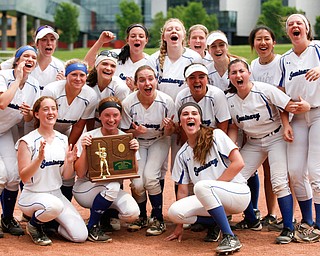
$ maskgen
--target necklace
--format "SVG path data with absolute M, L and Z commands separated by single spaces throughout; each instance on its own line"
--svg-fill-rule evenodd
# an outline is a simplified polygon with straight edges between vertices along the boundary
M 270 58 L 268 60 L 264 61 L 263 62 L 261 58 L 259 58 L 259 62 L 261 65 L 265 65 L 270 63 L 274 60 L 275 56 L 275 54 L 272 54 Z

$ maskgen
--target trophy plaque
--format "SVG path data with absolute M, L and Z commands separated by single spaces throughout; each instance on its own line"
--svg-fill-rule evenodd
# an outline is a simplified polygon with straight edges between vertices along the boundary
M 92 138 L 92 144 L 87 149 L 87 155 L 89 171 L 89 178 L 92 182 L 103 181 L 110 181 L 122 179 L 134 178 L 138 178 L 137 171 L 136 162 L 135 151 L 129 148 L 129 142 L 134 136 L 130 133 L 128 134 L 116 135 L 112 135 L 94 138 Z

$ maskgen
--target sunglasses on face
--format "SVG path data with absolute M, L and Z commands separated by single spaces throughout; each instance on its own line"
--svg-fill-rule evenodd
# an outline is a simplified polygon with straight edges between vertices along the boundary
M 104 50 L 100 52 L 98 56 L 103 56 L 112 57 L 116 59 L 120 58 L 119 57 L 118 54 L 115 53 L 115 52 L 107 50 Z
M 45 26 L 40 26 L 36 31 L 36 35 L 42 30 L 45 28 L 48 28 L 54 31 L 54 30 L 51 26 L 47 25 L 43 25 Z

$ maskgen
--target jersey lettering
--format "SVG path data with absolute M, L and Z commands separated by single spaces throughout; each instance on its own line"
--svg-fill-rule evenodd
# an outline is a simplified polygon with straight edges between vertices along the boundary
M 199 173 L 204 170 L 208 168 L 213 165 L 215 166 L 213 167 L 217 167 L 218 162 L 217 158 L 216 158 L 212 160 L 202 166 L 198 167 L 199 168 L 195 167 L 194 168 L 195 176 L 199 176 Z
M 44 169 L 46 166 L 59 165 L 60 168 L 64 163 L 65 162 L 61 160 L 55 161 L 57 160 L 48 161 L 48 162 L 45 160 L 43 160 L 40 166 L 41 169 Z
M 126 80 L 126 76 L 122 73 L 118 76 L 123 80 Z
M 175 79 L 169 78 L 164 78 L 160 76 L 159 79 L 159 84 L 164 83 L 178 84 L 179 88 L 180 87 L 184 84 L 184 80 Z
M 304 69 L 306 70 L 300 70 L 296 72 L 291 71 L 289 78 L 289 80 L 292 80 L 293 77 L 305 74 L 310 70 L 308 69 Z
M 249 120 L 256 119 L 256 121 L 259 121 L 260 117 L 260 115 L 258 112 L 257 114 L 247 115 L 242 116 L 236 115 L 236 118 L 238 123 Z

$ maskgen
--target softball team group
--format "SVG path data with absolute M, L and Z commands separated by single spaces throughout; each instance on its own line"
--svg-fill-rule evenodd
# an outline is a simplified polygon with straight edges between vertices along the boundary
M 160 50 L 150 56 L 144 52 L 149 36 L 148 31 L 142 24 L 132 24 L 127 29 L 126 45 L 122 49 L 100 51 L 100 47 L 116 38 L 111 31 L 103 31 L 83 60 L 71 59 L 64 64 L 53 56 L 59 36 L 51 26 L 40 26 L 35 33 L 35 46 L 21 46 L 12 58 L 0 64 L 0 182 L 2 211 L 0 237 L 7 233 L 17 236 L 24 235 L 24 231 L 13 215 L 16 202 L 27 222 L 26 231 L 37 245 L 52 245 L 49 236 L 54 232 L 73 242 L 112 242 L 109 232 L 120 228 L 120 221 L 125 222 L 128 231 L 133 232 L 146 228 L 146 236 L 159 236 L 167 230 L 163 214 L 163 192 L 166 172 L 169 168 L 175 185 L 175 202 L 169 207 L 168 218 L 177 226 L 165 239 L 181 241 L 186 228 L 196 231 L 208 229 L 204 242 L 218 242 L 216 254 L 227 254 L 240 250 L 242 245 L 235 233 L 242 229 L 261 230 L 263 225 L 280 232 L 274 241 L 280 245 L 292 242 L 318 242 L 320 237 L 320 138 L 320 42 L 313 40 L 310 24 L 306 17 L 300 14 L 291 14 L 286 21 L 286 32 L 292 43 L 292 48 L 281 56 L 273 52 L 276 41 L 273 31 L 262 25 L 252 30 L 249 39 L 250 46 L 259 56 L 249 65 L 244 59 L 228 53 L 228 39 L 222 31 L 208 32 L 207 28 L 199 24 L 192 26 L 187 33 L 180 19 L 172 18 L 166 21 L 161 32 Z M 135 152 L 139 177 L 131 180 L 131 193 L 124 191 L 122 180 L 90 182 L 88 171 L 87 147 L 92 144 L 93 137 L 132 133 L 134 138 L 128 143 Z M 267 214 L 261 218 L 258 207 L 259 185 L 257 170 L 263 164 Z M 81 207 L 90 209 L 90 217 L 86 224 L 71 202 L 73 197 Z M 243 213 L 244 219 L 234 225 L 229 224 L 232 214 Z M 300 207 L 302 219 L 297 221 L 293 214 L 295 207 Z M 152 205 L 151 213 L 146 212 L 148 199 Z M 276 217 L 277 202 L 282 216 Z

